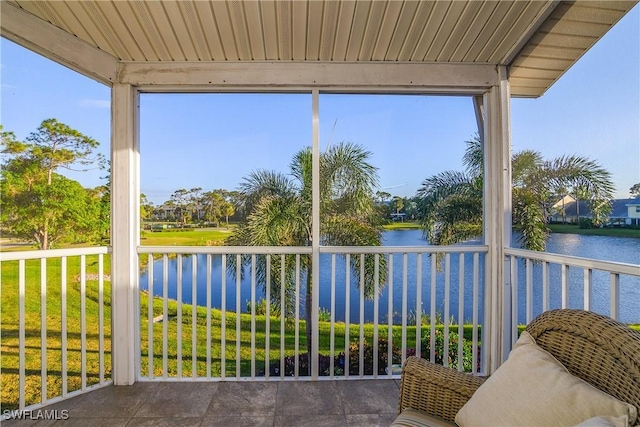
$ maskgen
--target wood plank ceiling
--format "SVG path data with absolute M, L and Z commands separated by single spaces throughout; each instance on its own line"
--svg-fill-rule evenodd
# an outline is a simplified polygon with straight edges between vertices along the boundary
M 420 1 L 376 0 L 340 1 L 336 0 L 298 1 L 196 1 L 192 0 L 138 1 L 40 1 L 12 0 L 7 2 L 15 5 L 113 56 L 123 62 L 139 62 L 220 61 L 224 62 L 267 61 L 321 62 L 484 63 L 509 66 L 512 95 L 517 96 L 540 96 L 613 25 L 634 5 L 635 1 L 584 1 L 574 2 L 540 1 Z

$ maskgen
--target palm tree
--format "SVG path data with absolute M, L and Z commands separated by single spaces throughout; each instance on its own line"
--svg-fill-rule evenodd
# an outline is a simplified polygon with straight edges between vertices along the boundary
M 248 213 L 246 223 L 241 224 L 227 240 L 226 244 L 241 246 L 310 246 L 312 242 L 312 152 L 309 147 L 297 153 L 290 164 L 290 175 L 266 170 L 255 170 L 240 185 L 240 200 L 243 210 Z M 382 227 L 375 210 L 374 191 L 378 184 L 377 169 L 367 161 L 372 154 L 359 145 L 343 142 L 332 146 L 320 155 L 320 238 L 322 244 L 345 246 L 380 246 Z M 280 305 L 281 286 L 285 287 L 285 315 L 291 315 L 296 305 L 294 290 L 296 276 L 295 255 L 285 257 L 284 280 L 281 284 L 281 264 L 277 261 L 267 267 L 267 257 L 256 257 L 256 275 L 258 282 L 264 286 L 269 271 L 271 287 L 270 302 Z M 355 278 L 360 278 L 361 259 L 364 259 L 364 292 L 367 297 L 374 296 L 375 270 L 375 255 L 367 255 L 362 258 L 354 256 L 351 266 Z M 300 262 L 300 267 L 306 277 L 306 297 L 305 304 L 307 347 L 310 354 L 312 324 L 311 320 L 312 294 L 311 260 L 304 256 Z M 386 280 L 386 261 L 380 257 L 378 268 L 378 283 L 383 284 Z M 252 259 L 245 255 L 242 262 L 247 265 Z M 238 267 L 230 261 L 232 275 Z
M 599 225 L 605 221 L 609 211 L 614 189 L 610 173 L 590 159 L 580 156 L 563 156 L 546 162 L 538 151 L 526 150 L 514 154 L 512 158 L 512 215 L 513 229 L 519 232 L 518 242 L 527 249 L 544 251 L 548 235 L 546 206 L 549 198 L 561 191 L 575 192 L 579 189 L 586 189 L 595 224 Z M 477 136 L 466 142 L 467 147 L 463 160 L 466 172 L 447 171 L 437 174 L 424 180 L 417 194 L 421 201 L 422 222 L 424 237 L 435 245 L 449 245 L 482 235 L 483 199 L 483 153 L 481 139 Z

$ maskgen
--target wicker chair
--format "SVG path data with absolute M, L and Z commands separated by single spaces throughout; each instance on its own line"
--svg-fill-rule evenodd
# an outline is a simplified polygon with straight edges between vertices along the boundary
M 612 319 L 595 313 L 581 310 L 562 309 L 545 312 L 530 323 L 526 328 L 539 345 L 554 356 L 558 360 L 574 375 L 588 382 L 599 389 L 621 400 L 640 408 L 640 334 L 627 326 Z M 403 368 L 399 404 L 399 412 L 411 408 L 453 423 L 457 413 L 483 383 L 485 379 L 437 365 L 415 357 L 409 357 Z

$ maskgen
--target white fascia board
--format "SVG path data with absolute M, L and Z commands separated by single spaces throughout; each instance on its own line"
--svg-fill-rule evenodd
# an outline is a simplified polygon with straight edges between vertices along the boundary
M 144 91 L 207 91 L 259 89 L 266 90 L 295 90 L 301 88 L 319 88 L 330 91 L 419 92 L 480 94 L 498 83 L 496 66 L 490 64 L 396 63 L 369 62 L 363 63 L 289 62 L 226 62 L 222 63 L 210 62 L 121 62 L 118 77 L 120 83 L 133 85 Z
M 9 3 L 2 1 L 1 8 L 0 35 L 28 49 L 97 81 L 110 86 L 116 81 L 118 59 L 113 56 L 87 43 L 59 28 Z

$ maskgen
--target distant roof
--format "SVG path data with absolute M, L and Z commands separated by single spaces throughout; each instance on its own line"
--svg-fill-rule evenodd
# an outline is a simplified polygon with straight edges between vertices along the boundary
M 639 196 L 634 199 L 631 199 L 627 200 L 626 206 L 640 205 L 640 196 Z
M 626 218 L 628 215 L 628 210 L 627 206 L 636 204 L 640 205 L 640 197 L 633 199 L 616 199 L 612 200 L 611 209 L 609 216 L 611 218 Z M 574 217 L 578 215 L 577 206 L 579 207 L 580 216 L 585 217 L 591 216 L 591 209 L 590 209 L 587 201 L 580 200 L 578 204 L 574 201 L 565 203 L 564 209 L 566 217 Z
M 476 77 L 484 72 L 473 65 L 508 66 L 512 96 L 536 97 L 541 95 L 635 5 L 638 1 L 420 1 L 368 0 L 296 1 L 118 1 L 114 0 L 56 1 L 5 0 L 0 3 L 2 16 L 0 24 L 2 36 L 107 84 L 114 82 L 133 64 L 140 65 L 139 72 L 142 76 L 148 64 L 175 64 L 178 68 L 167 67 L 162 76 L 175 74 L 187 63 L 203 67 L 209 63 L 232 64 L 244 63 L 291 66 L 298 63 L 311 64 L 318 73 L 318 86 L 332 79 L 326 76 L 346 76 L 356 82 L 366 80 L 362 69 L 349 68 L 348 72 L 328 71 L 325 67 L 335 64 L 377 64 L 371 82 L 394 73 L 385 66 L 393 63 L 398 87 L 420 85 L 420 71 L 399 64 L 456 64 L 455 69 L 444 68 L 440 73 L 462 88 L 466 83 L 466 69 L 473 68 Z M 211 68 L 197 68 L 209 76 Z M 293 67 L 292 77 L 301 69 Z M 179 85 L 190 84 L 188 78 Z

